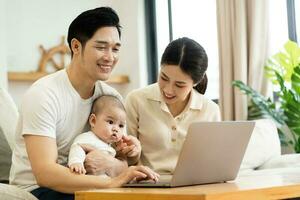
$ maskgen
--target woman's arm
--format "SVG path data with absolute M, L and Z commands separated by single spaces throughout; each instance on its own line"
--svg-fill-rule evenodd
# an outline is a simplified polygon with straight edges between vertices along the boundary
M 130 148 L 132 149 L 127 149 L 127 153 L 128 152 L 132 151 L 133 153 L 131 157 L 129 153 L 129 157 L 128 162 L 131 165 L 135 164 L 139 161 L 141 154 L 142 149 L 140 141 L 138 139 L 139 116 L 138 104 L 139 105 L 137 98 L 135 98 L 135 93 L 131 93 L 127 95 L 124 106 L 125 106 L 126 114 L 127 118 L 126 119 L 127 133 L 129 134 L 125 139 L 125 141 L 129 144 L 129 148 L 132 147 Z

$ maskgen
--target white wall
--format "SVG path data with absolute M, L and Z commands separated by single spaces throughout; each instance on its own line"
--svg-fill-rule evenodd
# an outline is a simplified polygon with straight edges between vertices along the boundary
M 4 31 L 0 31 L 0 87 L 6 88 L 7 86 L 7 80 L 6 67 L 7 69 L 6 60 L 5 52 L 6 42 L 6 32 Z M 4 25 L 6 20 L 6 12 L 4 8 L 5 8 L 5 3 L 4 1 L 0 1 L 0 25 Z
M 115 2 L 119 2 L 114 4 L 116 9 L 117 10 L 121 20 L 123 28 L 122 37 L 122 47 L 119 64 L 118 65 L 119 67 L 114 72 L 121 74 L 126 72 L 130 79 L 130 84 L 123 90 L 126 95 L 130 90 L 147 85 L 146 52 L 145 24 L 144 7 L 144 1 L 138 0 L 127 0 L 125 1 L 113 1 Z
M 146 71 L 144 17 L 144 8 L 143 1 L 137 0 L 116 1 L 112 0 L 91 0 L 87 1 L 81 0 L 66 0 L 62 1 L 58 0 L 47 1 L 33 0 L 22 1 L 16 0 L 1 0 L 7 4 L 0 7 L 0 13 L 6 10 L 6 20 L 1 20 L 0 24 L 6 24 L 6 28 L 1 30 L 1 35 L 7 34 L 7 44 L 3 47 L 6 54 L 1 60 L 7 60 L 8 71 L 36 71 L 41 54 L 38 47 L 41 43 L 46 49 L 59 44 L 61 35 L 67 35 L 67 30 L 69 25 L 74 18 L 83 11 L 100 6 L 110 6 L 118 12 L 121 24 L 123 28 L 122 33 L 122 46 L 120 56 L 120 60 L 112 74 L 121 74 L 128 75 L 131 83 L 122 85 L 112 84 L 124 97 L 131 90 L 147 84 Z M 32 83 L 30 82 L 15 82 L 9 81 L 9 90 L 18 106 L 24 93 Z M 3 30 L 7 30 L 3 34 Z

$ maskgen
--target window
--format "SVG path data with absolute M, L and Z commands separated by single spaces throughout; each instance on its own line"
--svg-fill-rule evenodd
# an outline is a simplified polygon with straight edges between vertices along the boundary
M 207 73 L 209 82 L 208 83 L 208 87 L 206 92 L 206 96 L 211 99 L 219 99 L 219 66 L 217 28 L 216 1 L 198 0 L 157 0 L 155 1 L 157 44 L 157 55 L 158 59 L 156 63 L 160 63 L 160 59 L 163 52 L 170 40 L 185 36 L 194 39 L 202 45 L 206 51 L 208 56 L 208 69 Z M 288 39 L 287 2 L 292 0 L 274 0 L 269 2 L 269 41 L 268 54 L 269 56 L 279 51 Z M 295 1 L 296 10 L 300 10 L 300 1 Z M 300 27 L 300 11 L 297 16 L 298 20 L 298 27 Z M 298 32 L 300 35 L 300 31 L 298 28 Z
M 273 55 L 281 50 L 283 46 L 288 40 L 289 39 L 288 35 L 288 26 L 287 11 L 286 6 L 287 8 L 287 1 L 279 0 L 273 0 L 273 1 L 269 3 L 269 32 L 268 36 L 269 40 L 268 45 L 268 56 L 269 56 Z
M 295 26 L 297 27 L 295 27 L 297 38 L 298 43 L 300 46 L 300 37 L 299 39 L 300 35 L 300 1 L 298 0 L 296 1 L 295 2 L 295 22 L 296 20 Z
M 160 61 L 161 56 L 165 48 L 170 41 L 170 36 L 174 39 L 185 36 L 195 40 L 204 47 L 208 56 L 208 66 L 207 75 L 209 80 L 206 95 L 208 98 L 215 99 L 219 98 L 219 81 L 218 70 L 219 72 L 218 63 L 218 46 L 217 33 L 216 10 L 216 1 L 198 0 L 171 0 L 169 6 L 168 1 L 156 0 L 157 39 L 158 47 L 158 60 Z M 169 29 L 169 16 L 171 20 L 171 35 Z M 169 7 L 171 10 L 170 14 L 167 12 Z

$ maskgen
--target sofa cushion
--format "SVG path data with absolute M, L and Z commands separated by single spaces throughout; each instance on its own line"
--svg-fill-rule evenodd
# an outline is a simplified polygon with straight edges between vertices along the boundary
M 240 170 L 238 174 L 238 177 L 252 176 L 256 176 L 265 175 L 263 176 L 270 175 L 294 175 L 298 176 L 300 171 L 300 167 L 296 167 L 290 166 L 292 167 L 273 168 L 267 169 L 262 169 L 258 170 L 248 169 Z M 282 177 L 279 177 L 281 180 L 282 182 Z
M 14 146 L 14 139 L 16 126 L 18 118 L 18 113 L 17 108 L 15 104 L 10 96 L 6 90 L 0 87 L 0 142 L 0 153 L 1 151 L 0 158 L 0 182 L 7 181 L 8 181 L 9 172 L 11 163 L 11 150 Z
M 27 191 L 19 188 L 13 185 L 3 184 L 0 183 L 0 199 L 7 200 L 38 200 L 36 197 Z
M 0 127 L 0 164 L 0 182 L 7 182 L 9 179 L 9 172 L 11 164 L 11 158 L 12 152 L 4 135 L 2 128 Z
M 7 90 L 0 87 L 0 111 L 1 109 L 0 116 L 0 127 L 1 127 L 4 134 L 11 149 L 13 149 L 14 145 L 14 141 L 15 133 L 16 128 L 18 119 L 18 111 L 16 106 L 13 100 L 7 91 Z
M 281 151 L 280 142 L 278 135 L 277 129 L 275 124 L 272 120 L 266 119 L 256 120 L 255 127 L 252 134 L 244 157 L 241 166 L 240 170 L 251 169 L 255 169 L 261 166 L 265 163 L 272 158 L 275 158 L 281 155 Z
M 284 168 L 293 168 L 298 167 L 299 169 L 299 174 L 300 172 L 300 154 L 286 154 L 274 157 L 273 157 L 258 168 L 259 169 L 267 169 Z

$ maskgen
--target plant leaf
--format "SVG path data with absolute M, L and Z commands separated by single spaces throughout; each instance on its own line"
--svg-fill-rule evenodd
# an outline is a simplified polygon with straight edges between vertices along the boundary
M 292 89 L 294 89 L 298 95 L 299 93 L 300 95 L 300 65 L 298 65 L 298 66 L 294 68 L 294 72 L 291 77 L 291 81 Z

